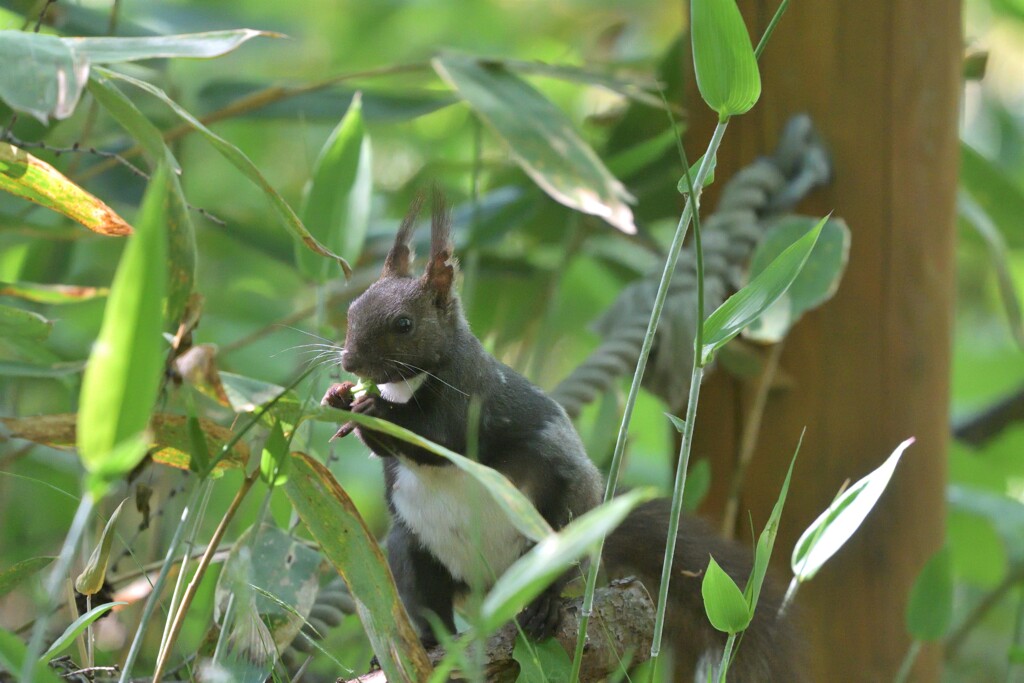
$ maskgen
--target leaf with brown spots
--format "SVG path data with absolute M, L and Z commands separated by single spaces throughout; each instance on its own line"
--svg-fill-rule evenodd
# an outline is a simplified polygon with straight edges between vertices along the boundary
M 76 414 L 57 414 L 20 418 L 0 417 L 0 422 L 9 432 L 9 436 L 56 448 L 67 449 L 73 448 L 76 441 Z M 182 469 L 189 470 L 191 444 L 186 423 L 187 419 L 184 415 L 156 414 L 150 422 L 150 433 L 149 446 L 153 460 L 158 463 Z M 201 418 L 199 422 L 211 452 L 218 452 L 233 436 L 231 430 Z M 235 467 L 242 467 L 248 462 L 249 448 L 244 442 L 237 442 L 229 454 L 218 463 L 215 472 Z
M 10 144 L 0 142 L 0 189 L 60 213 L 76 221 L 92 231 L 105 235 L 124 236 L 132 233 L 132 227 L 102 201 L 84 190 L 47 163 Z

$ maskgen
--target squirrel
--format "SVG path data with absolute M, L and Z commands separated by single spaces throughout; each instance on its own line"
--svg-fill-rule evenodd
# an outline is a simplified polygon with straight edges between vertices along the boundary
M 602 502 L 603 479 L 562 407 L 521 375 L 489 354 L 471 331 L 454 288 L 456 270 L 451 239 L 451 217 L 440 191 L 434 191 L 430 255 L 423 276 L 411 275 L 411 239 L 423 199 L 419 196 L 402 222 L 379 279 L 350 305 L 341 363 L 344 370 L 376 384 L 380 393 L 353 396 L 354 382 L 333 384 L 321 404 L 386 419 L 461 454 L 467 453 L 471 400 L 479 402 L 476 451 L 480 462 L 499 471 L 524 493 L 555 531 Z M 334 436 L 355 433 L 383 462 L 387 504 L 393 521 L 385 543 L 389 563 L 402 600 L 425 646 L 437 645 L 428 615 L 434 615 L 449 632 L 455 633 L 454 603 L 473 586 L 485 590 L 531 546 L 473 479 L 446 460 L 414 445 L 348 422 Z M 667 644 L 673 648 L 678 676 L 691 676 L 721 655 L 726 636 L 714 630 L 704 614 L 699 577 L 711 554 L 738 583 L 747 580 L 752 564 L 748 551 L 717 536 L 701 520 L 684 515 L 678 537 L 666 630 Z M 657 499 L 641 505 L 606 540 L 602 561 L 609 576 L 637 576 L 655 596 L 659 587 L 670 502 Z M 766 582 L 757 611 L 729 673 L 735 681 L 799 681 L 788 621 L 774 618 L 782 596 L 776 585 Z M 566 573 L 519 613 L 517 621 L 528 637 L 539 641 L 553 634 L 561 621 L 561 593 L 570 576 Z

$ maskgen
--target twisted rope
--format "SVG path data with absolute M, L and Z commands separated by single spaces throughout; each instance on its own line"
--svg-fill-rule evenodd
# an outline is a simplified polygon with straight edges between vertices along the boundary
M 729 293 L 742 285 L 743 268 L 769 222 L 784 214 L 814 188 L 828 181 L 831 170 L 828 155 L 808 116 L 799 114 L 789 121 L 773 154 L 756 160 L 736 174 L 724 188 L 716 211 L 702 223 L 705 276 L 705 311 L 715 311 Z M 625 288 L 606 313 L 595 324 L 595 330 L 604 338 L 598 348 L 550 393 L 573 418 L 587 405 L 609 389 L 620 377 L 635 370 L 658 286 L 659 273 L 653 273 Z M 642 385 L 676 410 L 684 405 L 689 391 L 689 369 L 692 365 L 696 290 L 695 257 L 691 246 L 680 251 L 676 274 L 672 281 Z

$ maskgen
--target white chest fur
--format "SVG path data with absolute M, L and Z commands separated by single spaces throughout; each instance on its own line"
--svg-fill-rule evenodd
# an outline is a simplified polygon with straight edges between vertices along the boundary
M 511 524 L 506 515 L 477 481 L 454 466 L 425 466 L 403 461 L 396 477 L 392 498 L 397 513 L 435 557 L 445 565 L 455 578 L 471 584 L 480 579 L 489 587 L 524 551 L 528 542 Z
M 393 403 L 398 403 L 402 404 L 407 403 L 411 400 L 415 392 L 423 383 L 427 377 L 426 373 L 421 373 L 410 378 L 389 383 L 378 385 L 378 389 L 384 399 Z

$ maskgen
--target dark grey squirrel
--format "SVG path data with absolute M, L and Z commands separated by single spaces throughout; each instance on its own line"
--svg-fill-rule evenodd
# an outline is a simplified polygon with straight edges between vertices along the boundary
M 333 385 L 324 396 L 323 404 L 385 419 L 459 453 L 467 453 L 471 399 L 479 402 L 476 451 L 480 462 L 501 472 L 528 497 L 556 531 L 601 502 L 604 484 L 563 408 L 518 373 L 491 356 L 471 332 L 454 289 L 456 271 L 451 240 L 451 219 L 441 193 L 434 191 L 431 251 L 423 276 L 412 276 L 410 242 L 422 201 L 418 198 L 402 223 L 379 279 L 351 304 L 341 364 L 345 370 L 378 385 L 379 396 L 367 393 L 354 398 L 352 381 Z M 353 431 L 383 461 L 387 501 L 393 523 L 385 543 L 388 559 L 402 599 L 425 645 L 436 644 L 428 616 L 431 612 L 449 632 L 455 632 L 454 602 L 472 586 L 485 589 L 531 546 L 474 480 L 443 458 L 379 432 L 346 423 L 335 436 L 344 436 Z M 719 657 L 726 637 L 712 628 L 703 611 L 700 576 L 710 554 L 743 587 L 752 566 L 748 551 L 716 536 L 700 519 L 684 516 L 678 536 L 666 630 L 666 646 L 673 649 L 679 680 Z M 782 593 L 769 581 L 729 674 L 734 681 L 799 681 L 789 620 L 775 620 Z M 641 506 L 607 539 L 602 560 L 609 576 L 637 575 L 655 596 L 660 578 L 669 512 L 668 500 L 655 500 Z M 521 612 L 516 619 L 528 636 L 538 641 L 552 635 L 561 621 L 561 592 L 570 577 L 567 573 Z

